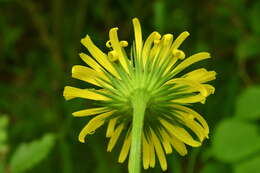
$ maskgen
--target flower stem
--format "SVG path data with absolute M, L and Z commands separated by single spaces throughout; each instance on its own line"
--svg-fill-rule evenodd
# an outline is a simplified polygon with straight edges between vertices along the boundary
M 141 151 L 143 124 L 146 106 L 147 100 L 144 92 L 140 90 L 139 90 L 133 94 L 132 99 L 133 113 L 132 130 L 132 134 L 131 145 L 129 161 L 128 167 L 129 173 L 140 173 L 141 171 Z

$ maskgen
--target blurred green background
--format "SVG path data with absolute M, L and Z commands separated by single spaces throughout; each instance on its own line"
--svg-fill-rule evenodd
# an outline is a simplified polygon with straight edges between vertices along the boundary
M 82 51 L 87 52 L 80 43 L 80 39 L 89 33 L 93 40 L 102 50 L 107 51 L 104 44 L 108 39 L 108 29 L 118 25 L 120 38 L 131 42 L 133 38 L 133 31 L 131 21 L 132 17 L 138 17 L 142 24 L 144 39 L 150 33 L 155 30 L 161 33 L 172 33 L 176 36 L 186 29 L 192 35 L 181 45 L 187 56 L 203 50 L 211 53 L 213 58 L 203 62 L 193 67 L 204 66 L 209 70 L 214 70 L 218 73 L 217 78 L 213 83 L 216 88 L 216 93 L 209 97 L 205 105 L 195 104 L 194 109 L 201 113 L 209 123 L 211 132 L 210 137 L 200 148 L 189 148 L 189 154 L 183 158 L 174 153 L 167 156 L 168 166 L 167 173 L 257 173 L 260 169 L 260 84 L 260 1 L 254 0 L 208 0 L 194 1 L 168 0 L 164 1 L 146 0 L 135 0 L 131 1 L 121 0 L 110 1 L 106 0 L 76 0 L 72 1 L 58 0 L 0 0 L 0 172 L 9 173 L 27 172 L 32 173 L 54 172 L 69 173 L 118 173 L 127 172 L 127 163 L 121 165 L 117 163 L 119 152 L 119 146 L 111 153 L 106 152 L 105 126 L 97 131 L 95 135 L 89 136 L 86 144 L 79 143 L 77 139 L 78 134 L 89 118 L 73 118 L 71 112 L 84 108 L 89 102 L 85 100 L 76 100 L 65 102 L 62 92 L 65 85 L 79 86 L 83 83 L 70 77 L 72 65 L 83 64 L 77 54 Z M 157 161 L 156 168 L 144 172 L 157 173 L 161 171 Z

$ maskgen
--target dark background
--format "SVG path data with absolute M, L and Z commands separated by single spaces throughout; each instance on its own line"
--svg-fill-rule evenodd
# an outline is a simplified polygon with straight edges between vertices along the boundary
M 97 131 L 94 135 L 88 137 L 86 144 L 78 143 L 77 136 L 89 118 L 73 118 L 71 112 L 85 108 L 89 101 L 77 99 L 66 103 L 62 95 L 64 85 L 80 86 L 85 84 L 71 78 L 71 66 L 77 64 L 84 64 L 77 55 L 82 51 L 87 52 L 79 42 L 88 33 L 101 50 L 107 51 L 104 44 L 108 39 L 108 32 L 110 28 L 118 26 L 120 40 L 128 40 L 131 45 L 133 39 L 132 18 L 136 16 L 140 19 L 143 31 L 143 38 L 156 29 L 162 34 L 173 33 L 175 37 L 183 31 L 189 31 L 191 35 L 183 44 L 182 48 L 188 56 L 201 51 L 210 52 L 213 58 L 200 63 L 195 68 L 201 66 L 217 71 L 217 78 L 212 84 L 216 87 L 216 92 L 208 98 L 205 105 L 195 104 L 194 109 L 201 113 L 210 125 L 210 138 L 199 148 L 189 148 L 189 154 L 182 158 L 176 153 L 167 156 L 168 168 L 167 173 L 231 173 L 257 173 L 260 169 L 260 85 L 260 1 L 254 0 L 230 0 L 194 1 L 168 0 L 164 1 L 146 0 L 136 0 L 132 1 L 120 0 L 77 0 L 73 1 L 57 0 L 0 0 L 0 172 L 8 173 L 25 172 L 33 173 L 49 172 L 74 173 L 89 172 L 100 173 L 107 172 L 116 173 L 127 172 L 127 161 L 122 165 L 117 163 L 120 145 L 110 153 L 106 152 L 105 126 Z M 161 172 L 158 161 L 156 167 L 143 172 Z

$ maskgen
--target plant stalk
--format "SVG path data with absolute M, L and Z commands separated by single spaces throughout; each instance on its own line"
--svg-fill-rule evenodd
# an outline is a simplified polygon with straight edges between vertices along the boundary
M 130 152 L 129 161 L 128 167 L 129 173 L 140 173 L 141 171 L 141 150 L 142 138 L 143 124 L 147 100 L 144 92 L 140 90 L 140 91 L 135 92 L 132 97 L 133 114 L 132 129 L 132 135 Z

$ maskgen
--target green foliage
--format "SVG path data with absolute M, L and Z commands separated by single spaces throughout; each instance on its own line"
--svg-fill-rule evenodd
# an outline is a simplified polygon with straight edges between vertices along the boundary
M 260 41 L 259 36 L 255 35 L 247 37 L 241 39 L 238 43 L 236 50 L 236 52 L 238 60 L 245 60 L 251 58 L 257 58 L 257 54 L 258 56 L 260 52 L 259 45 Z
M 24 172 L 30 169 L 41 161 L 48 156 L 49 153 L 53 147 L 55 143 L 55 138 L 53 134 L 46 134 L 45 136 L 38 140 L 33 141 L 29 143 L 24 143 L 19 145 L 15 151 L 11 158 L 10 164 L 11 170 L 14 173 L 19 173 Z
M 239 96 L 237 100 L 236 107 L 235 115 L 239 118 L 251 120 L 256 120 L 260 118 L 260 86 L 255 86 L 248 88 L 242 92 Z M 251 104 L 248 104 L 249 103 Z
M 5 145 L 5 143 L 7 139 L 7 133 L 6 129 L 8 125 L 8 120 L 7 116 L 3 115 L 1 115 L 0 120 L 0 150 L 1 152 L 1 147 L 4 143 Z
M 218 125 L 216 129 L 215 135 L 213 139 L 213 153 L 215 157 L 224 162 L 235 162 L 243 159 L 258 151 L 260 151 L 260 135 L 258 134 L 258 130 L 257 126 L 251 123 L 244 122 L 232 119 L 227 119 L 218 124 Z
M 226 166 L 220 163 L 210 162 L 201 170 L 201 172 L 199 173 L 221 173 L 219 172 L 224 173 L 229 173 L 230 171 Z
M 1 115 L 1 114 L 0 112 L 1 117 L 0 118 L 0 164 L 2 160 L 3 163 L 3 160 L 8 151 L 7 138 L 8 134 L 7 136 L 7 129 L 9 122 L 7 121 L 9 121 L 6 115 Z M 0 167 L 2 166 L 3 168 L 3 165 L 0 166 Z
M 158 28 L 159 31 L 164 31 L 165 27 L 165 23 L 163 22 L 165 22 L 164 18 L 166 17 L 165 14 L 165 2 L 163 1 L 158 1 L 154 3 L 154 18 L 155 16 L 154 23 L 155 27 Z
M 258 2 L 254 3 L 250 13 L 250 21 L 251 27 L 254 33 L 258 34 L 258 38 L 260 34 L 260 21 L 259 23 L 260 16 L 260 12 L 259 14 L 260 8 L 260 1 L 256 1 Z
M 234 167 L 234 173 L 255 173 L 260 170 L 260 156 L 258 155 L 257 157 L 251 158 L 243 162 L 235 164 Z

